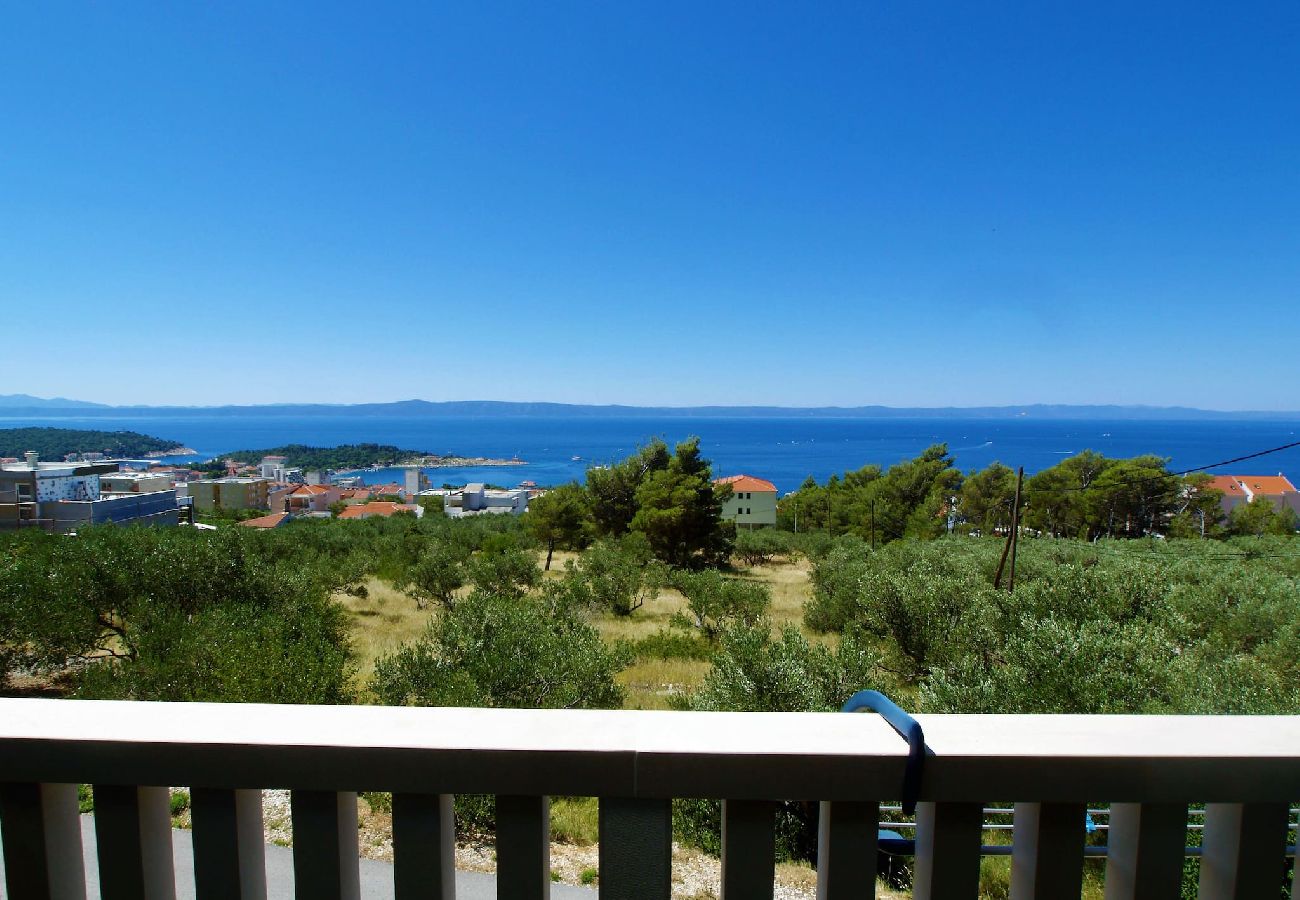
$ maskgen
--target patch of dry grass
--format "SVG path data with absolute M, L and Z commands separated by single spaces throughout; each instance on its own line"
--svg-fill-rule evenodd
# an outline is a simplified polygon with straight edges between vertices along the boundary
M 782 628 L 788 625 L 802 626 L 804 604 L 812 596 L 811 564 L 800 555 L 789 562 L 776 561 L 750 568 L 740 567 L 737 573 L 738 577 L 761 582 L 768 586 L 772 594 L 772 604 L 770 616 L 775 626 Z
M 363 700 L 369 699 L 368 685 L 373 675 L 375 661 L 380 657 L 393 652 L 402 645 L 420 637 L 436 610 L 431 606 L 423 610 L 418 609 L 413 598 L 375 577 L 364 581 L 367 597 L 357 597 L 341 592 L 333 596 L 346 610 L 351 625 L 350 634 L 358 668 L 356 679 L 358 693 Z
M 629 616 L 617 616 L 611 613 L 604 612 L 593 617 L 592 622 L 606 642 L 611 643 L 617 640 L 637 640 L 668 628 L 672 616 L 686 607 L 685 598 L 674 588 L 664 588 L 653 598 L 648 600 Z
M 670 709 L 673 697 L 695 690 L 700 686 L 711 667 L 711 662 L 702 660 L 674 659 L 665 660 L 652 658 L 636 662 L 617 676 L 617 680 L 628 691 L 623 708 L 632 709 Z

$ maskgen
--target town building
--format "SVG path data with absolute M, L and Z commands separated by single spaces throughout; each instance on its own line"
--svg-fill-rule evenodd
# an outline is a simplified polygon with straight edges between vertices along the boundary
M 527 511 L 530 494 L 529 490 L 514 490 L 488 489 L 483 483 L 472 483 L 459 490 L 441 491 L 426 491 L 426 495 L 442 495 L 444 502 L 444 512 L 448 517 L 456 518 L 484 514 L 504 514 L 521 515 Z
M 303 484 L 293 486 L 284 498 L 288 505 L 283 510 L 296 515 L 321 514 L 328 514 L 331 505 L 340 501 L 342 492 L 333 487 Z M 283 509 L 272 506 L 272 510 L 278 512 Z
M 1207 486 L 1223 493 L 1221 504 L 1225 515 L 1229 514 L 1239 504 L 1267 500 L 1279 509 L 1288 508 L 1300 515 L 1300 492 L 1284 475 L 1280 473 L 1274 476 L 1256 475 L 1215 475 Z
M 105 478 L 112 485 L 118 472 L 116 463 L 89 463 L 40 462 L 37 453 L 29 452 L 24 461 L 0 465 L 0 529 L 35 527 L 62 533 L 71 532 L 84 525 L 113 523 L 120 524 L 177 525 L 178 510 L 176 493 L 165 480 L 161 488 L 106 493 L 101 484 Z M 158 487 L 147 482 L 145 487 Z
M 191 482 L 188 486 L 196 511 L 209 512 L 215 510 L 268 509 L 268 489 L 270 482 L 264 478 L 233 476 L 217 479 L 207 479 Z
M 429 480 L 420 467 L 416 466 L 406 466 L 404 470 L 404 496 L 409 498 L 417 495 L 429 486 Z
M 174 483 L 169 475 L 152 471 L 147 473 L 118 471 L 100 476 L 100 489 L 102 494 L 118 494 L 145 493 L 173 489 Z
M 351 505 L 346 508 L 339 514 L 338 518 L 352 520 L 374 517 L 389 517 L 398 513 L 408 512 L 413 514 L 418 518 L 423 517 L 423 508 L 414 504 L 403 504 L 386 501 L 372 501 L 367 503 Z
M 257 518 L 245 520 L 237 523 L 239 526 L 266 530 L 277 528 L 292 520 L 293 516 L 287 513 L 281 512 Z
M 272 481 L 279 481 L 286 480 L 281 477 L 281 471 L 286 468 L 287 458 L 283 456 L 275 455 L 269 455 L 263 457 L 259 466 L 259 473 L 262 477 Z
M 733 521 L 739 526 L 751 527 L 776 524 L 777 502 L 777 488 L 773 483 L 750 475 L 741 474 L 715 479 L 714 484 L 719 486 L 726 485 L 731 487 L 732 495 L 722 504 L 722 519 Z

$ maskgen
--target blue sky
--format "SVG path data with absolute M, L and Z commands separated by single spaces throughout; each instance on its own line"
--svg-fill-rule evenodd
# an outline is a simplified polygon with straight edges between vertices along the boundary
M 341 402 L 421 398 L 660 404 L 965 405 L 1038 402 L 1183 404 L 1222 409 L 1297 409 L 1300 252 L 1300 5 L 863 3 L 841 4 L 552 3 L 542 4 L 19 4 L 0 5 L 0 297 L 11 337 L 0 356 L 0 391 L 128 403 Z

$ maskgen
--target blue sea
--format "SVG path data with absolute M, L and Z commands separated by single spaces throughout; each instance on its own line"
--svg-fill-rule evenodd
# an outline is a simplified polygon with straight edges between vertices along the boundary
M 481 481 L 510 486 L 527 479 L 548 486 L 583 477 L 587 467 L 615 462 L 656 436 L 671 443 L 696 434 L 717 475 L 746 473 L 772 480 L 783 493 L 796 489 L 809 475 L 817 480 L 875 463 L 885 467 L 916 455 L 933 443 L 946 443 L 960 468 L 969 472 L 995 461 L 1033 473 L 1088 448 L 1116 458 L 1152 453 L 1170 458 L 1173 469 L 1196 467 L 1300 440 L 1300 420 L 1186 421 L 981 419 L 751 418 L 625 418 L 298 416 L 97 416 L 0 419 L 0 428 L 30 426 L 134 430 L 174 440 L 199 452 L 197 457 L 175 458 L 176 462 L 212 458 L 227 452 L 296 443 L 318 446 L 372 442 L 443 454 L 524 460 L 523 466 L 433 469 L 427 471 L 434 485 Z M 1221 470 L 1242 474 L 1285 474 L 1300 479 L 1300 447 Z M 369 484 L 398 479 L 397 470 L 365 472 Z

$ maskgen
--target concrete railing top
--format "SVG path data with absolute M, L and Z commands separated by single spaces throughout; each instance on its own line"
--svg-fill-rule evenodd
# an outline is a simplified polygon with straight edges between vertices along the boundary
M 831 713 L 738 713 L 299 706 L 0 699 L 0 758 L 14 780 L 350 790 L 805 799 L 880 799 L 897 797 L 907 751 L 906 743 L 876 715 Z M 1005 798 L 1212 801 L 1300 797 L 1300 716 L 1022 716 L 920 715 L 928 749 L 921 799 L 964 801 Z

